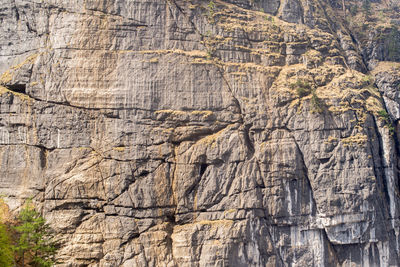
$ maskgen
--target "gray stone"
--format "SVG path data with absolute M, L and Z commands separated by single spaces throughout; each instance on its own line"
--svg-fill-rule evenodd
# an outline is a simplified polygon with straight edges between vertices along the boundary
M 365 41 L 344 19 L 339 1 L 328 2 L 287 0 L 277 1 L 160 1 L 156 0 L 114 1 L 38 1 L 7 0 L 0 3 L 0 192 L 12 210 L 16 211 L 31 196 L 63 243 L 58 255 L 63 266 L 400 266 L 399 229 L 398 133 L 400 113 L 399 84 L 399 63 L 380 61 L 397 58 L 378 57 L 380 44 L 373 37 Z

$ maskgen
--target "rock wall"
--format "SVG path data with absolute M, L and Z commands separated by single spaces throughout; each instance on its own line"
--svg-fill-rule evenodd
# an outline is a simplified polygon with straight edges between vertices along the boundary
M 152 0 L 71 0 L 3 0 L 0 5 L 0 190 L 11 209 L 16 210 L 26 198 L 32 197 L 63 243 L 58 257 L 64 266 L 400 266 L 399 216 L 400 210 L 399 177 L 400 62 L 398 21 L 399 0 L 369 3 L 374 12 L 363 11 L 362 1 L 344 1 L 347 9 L 343 12 L 342 1 L 296 0 L 232 0 L 228 1 Z M 354 18 L 373 22 L 358 24 Z

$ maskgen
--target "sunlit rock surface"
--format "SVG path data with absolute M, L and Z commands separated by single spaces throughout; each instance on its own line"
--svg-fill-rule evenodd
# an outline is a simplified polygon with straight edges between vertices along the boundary
M 64 244 L 59 252 L 61 266 L 400 266 L 399 217 L 400 213 L 399 174 L 400 64 L 399 1 L 373 1 L 369 12 L 360 1 L 345 1 L 347 9 L 343 12 L 342 1 L 268 0 L 191 1 L 177 0 L 81 0 L 73 1 L 51 0 L 1 0 L 0 8 L 0 192 L 12 210 L 16 210 L 26 198 L 32 197 Z M 373 22 L 357 24 L 360 19 Z

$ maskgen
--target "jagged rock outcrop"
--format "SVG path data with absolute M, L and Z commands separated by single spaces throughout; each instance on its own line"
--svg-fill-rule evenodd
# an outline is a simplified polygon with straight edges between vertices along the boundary
M 5 0 L 0 5 L 0 174 L 0 190 L 12 210 L 16 210 L 26 198 L 32 197 L 64 244 L 58 255 L 62 266 L 400 266 L 399 225 L 400 202 L 399 187 L 399 91 L 400 77 L 398 20 L 399 1 L 370 2 L 377 11 L 372 14 L 360 1 L 344 1 L 347 6 L 343 13 L 342 1 L 294 0 L 249 1 L 125 0 L 39 1 Z M 366 20 L 362 26 L 354 18 Z

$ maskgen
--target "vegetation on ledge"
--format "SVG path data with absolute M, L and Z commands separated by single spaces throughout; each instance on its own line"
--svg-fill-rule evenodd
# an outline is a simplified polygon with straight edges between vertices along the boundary
M 4 201 L 0 199 L 0 266 L 6 267 L 10 266 L 25 267 L 23 266 L 42 267 L 47 267 L 52 266 L 55 262 L 55 256 L 58 246 L 50 228 L 46 223 L 45 219 L 34 208 L 29 200 L 20 211 L 17 217 L 13 219 Z

